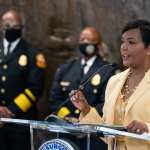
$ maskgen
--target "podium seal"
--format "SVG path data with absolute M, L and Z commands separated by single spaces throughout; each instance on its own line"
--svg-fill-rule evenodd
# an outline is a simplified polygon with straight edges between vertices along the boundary
M 48 141 L 47 141 L 41 145 L 39 149 L 37 150 L 76 150 L 70 145 L 72 144 L 70 144 L 66 141 L 62 139 L 53 139 Z

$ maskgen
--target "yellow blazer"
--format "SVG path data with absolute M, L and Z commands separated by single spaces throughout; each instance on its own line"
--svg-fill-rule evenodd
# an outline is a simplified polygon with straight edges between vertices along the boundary
M 149 134 L 150 132 L 150 69 L 149 69 L 142 80 L 139 84 L 134 92 L 130 97 L 125 111 L 124 126 L 128 125 L 131 121 L 136 120 L 146 123 L 149 129 Z M 80 123 L 97 123 L 97 124 L 103 121 L 104 122 L 109 124 L 113 124 L 114 120 L 114 110 L 117 98 L 118 97 L 125 82 L 127 78 L 129 73 L 129 69 L 126 70 L 118 74 L 113 76 L 109 81 L 107 85 L 105 96 L 105 103 L 103 109 L 103 118 L 101 118 L 98 114 L 95 109 L 91 108 L 90 112 L 85 116 L 80 115 Z M 127 150 L 150 150 L 150 142 L 146 142 L 146 141 L 132 139 L 126 138 L 125 141 L 125 145 L 126 143 Z M 109 138 L 108 143 L 108 149 L 111 150 L 111 142 L 112 142 Z

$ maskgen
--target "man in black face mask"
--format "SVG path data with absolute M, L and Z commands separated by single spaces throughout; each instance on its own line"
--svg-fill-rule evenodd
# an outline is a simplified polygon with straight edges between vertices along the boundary
M 101 45 L 101 41 L 102 42 L 100 34 L 93 28 L 91 27 L 87 27 L 86 29 L 81 32 L 79 40 L 79 48 L 80 52 L 83 56 L 85 60 L 86 61 L 95 55 L 96 56 Z
M 3 34 L 4 40 L 4 46 L 5 44 L 5 43 L 12 44 L 17 41 L 18 44 L 19 42 L 19 41 L 22 35 L 22 30 L 23 26 L 22 21 L 20 17 L 20 16 L 17 15 L 15 11 L 9 11 L 9 14 L 8 12 L 2 16 L 2 21 L 1 26 Z
M 99 57 L 98 52 L 102 47 L 102 39 L 99 33 L 95 28 L 91 27 L 86 27 L 81 33 L 79 39 L 79 45 L 80 57 L 77 58 L 65 64 L 61 65 L 58 69 L 56 73 L 50 93 L 49 104 L 50 102 L 50 110 L 59 116 L 59 117 L 67 119 L 71 117 L 78 117 L 80 112 L 72 105 L 70 101 L 66 102 L 61 108 L 60 106 L 68 97 L 69 92 L 74 89 L 78 89 L 80 83 L 86 81 L 93 73 L 94 75 L 90 79 L 84 86 L 82 90 L 86 97 L 90 105 L 95 107 L 102 116 L 102 109 L 104 102 L 104 97 L 106 85 L 109 78 L 114 74 L 115 74 L 117 68 L 116 65 L 111 64 L 107 64 L 107 62 L 104 62 L 100 56 Z M 86 148 L 84 144 L 81 144 L 81 149 L 83 150 Z M 105 149 L 105 145 L 101 145 L 101 149 Z M 100 69 L 97 73 L 96 70 L 100 68 Z
M 3 14 L 1 22 L 1 28 L 3 36 L 2 42 L 0 44 L 0 117 L 10 118 L 31 119 L 36 119 L 36 109 L 35 104 L 38 98 L 42 91 L 42 87 L 43 87 L 45 67 L 44 58 L 42 53 L 38 53 L 36 49 L 33 49 L 22 37 L 22 30 L 23 26 L 21 17 L 18 12 L 14 10 L 10 10 Z M 24 126 L 12 124 L 3 124 L 0 128 L 0 149 L 5 150 L 11 149 L 14 150 L 30 150 L 30 135 L 29 128 Z

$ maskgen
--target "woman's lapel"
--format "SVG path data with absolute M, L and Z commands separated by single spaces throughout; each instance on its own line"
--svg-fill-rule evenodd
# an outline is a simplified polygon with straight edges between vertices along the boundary
M 147 89 L 148 90 L 150 91 L 150 68 L 147 73 L 145 75 L 141 82 L 139 84 L 135 91 L 131 96 L 128 101 L 128 103 L 126 109 L 125 115 L 127 115 L 128 112 L 133 105 L 139 100 L 140 100 L 140 98 L 144 93 Z
M 129 69 L 125 70 L 127 71 L 121 72 L 123 73 L 119 76 L 118 77 L 116 81 L 112 86 L 111 93 L 109 96 L 109 103 L 110 101 L 109 105 L 111 108 L 110 107 L 108 111 L 110 112 L 107 117 L 108 117 L 107 120 L 108 121 L 110 122 L 108 123 L 113 123 L 114 120 L 114 116 L 115 104 L 119 95 L 124 84 L 129 73 Z

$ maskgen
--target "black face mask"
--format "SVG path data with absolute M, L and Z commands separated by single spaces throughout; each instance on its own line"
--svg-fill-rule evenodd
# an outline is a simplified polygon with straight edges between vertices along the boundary
M 86 56 L 94 56 L 92 55 L 96 54 L 97 50 L 97 44 L 84 43 L 80 43 L 82 44 L 79 44 L 79 49 L 82 54 Z
M 16 40 L 16 39 L 21 37 L 22 33 L 22 29 L 19 29 L 9 28 L 5 30 L 5 37 L 7 40 L 7 41 L 11 43 L 12 42 Z

